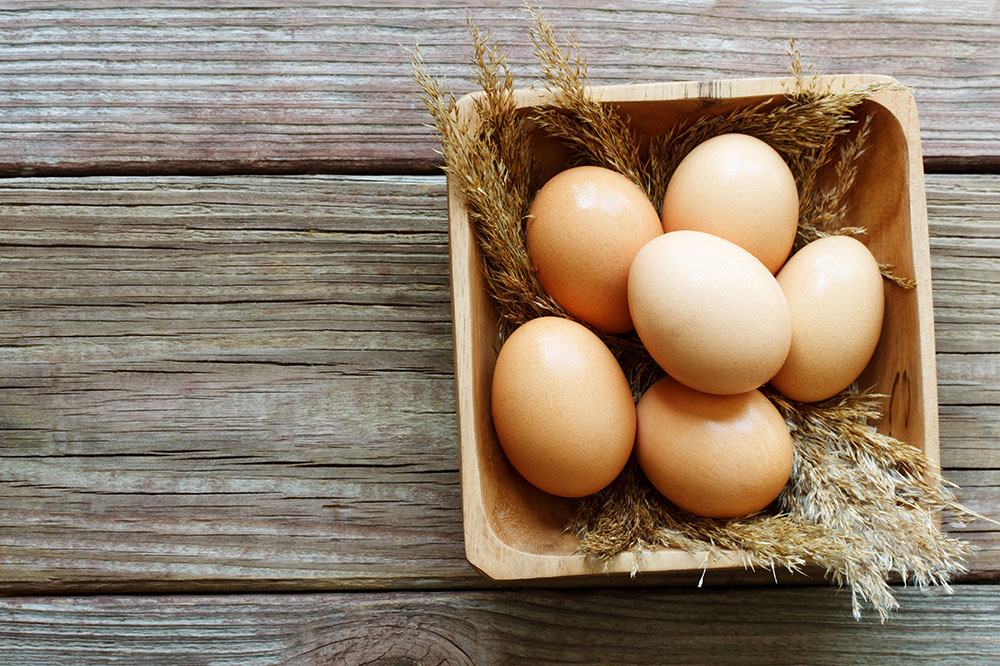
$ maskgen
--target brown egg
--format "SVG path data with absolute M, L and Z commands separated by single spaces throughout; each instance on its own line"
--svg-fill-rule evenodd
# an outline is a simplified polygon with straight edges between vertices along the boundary
M 625 176 L 605 168 L 584 166 L 569 169 L 556 175 L 539 190 L 530 208 L 526 231 L 527 250 L 542 287 L 568 312 L 601 330 L 613 333 L 625 333 L 633 328 L 628 308 L 627 285 L 629 268 L 635 255 L 644 244 L 663 232 L 656 210 L 642 190 Z
M 636 421 L 635 408 L 628 382 L 611 352 L 593 332 L 571 320 L 554 317 L 543 317 L 531 321 L 516 329 L 502 347 L 495 366 L 492 388 L 492 414 L 499 441 L 509 460 L 525 479 L 546 492 L 567 497 L 579 497 L 598 491 L 611 482 L 624 468 L 633 447 Z
M 788 358 L 770 384 L 785 396 L 798 401 L 813 402 L 832 397 L 849 386 L 862 372 L 872 357 L 880 336 L 884 310 L 883 280 L 877 262 L 864 244 L 849 236 L 830 236 L 809 243 L 790 258 L 776 278 L 787 298 L 792 320 L 792 340 Z
M 778 371 L 786 357 L 791 339 L 790 314 L 783 294 L 774 277 L 756 258 L 731 242 L 703 232 L 679 231 L 665 234 L 648 243 L 636 256 L 630 272 L 628 299 L 637 334 L 652 357 L 667 373 L 688 386 L 707 393 L 722 394 L 742 393 L 760 387 Z
M 789 478 L 793 460 L 792 440 L 786 424 L 775 406 L 759 391 L 727 396 L 711 395 L 695 391 L 666 376 L 648 389 L 637 405 L 638 423 L 636 449 L 637 460 L 652 484 L 673 503 L 696 514 L 717 518 L 727 518 L 745 515 L 764 508 L 777 498 Z
M 760 260 L 773 275 L 778 271 L 788 256 L 795 238 L 799 212 L 798 192 L 793 175 L 782 157 L 764 141 L 744 134 L 724 134 L 702 142 L 683 158 L 669 181 L 662 207 L 662 222 L 664 231 L 697 230 L 720 236 L 744 248 Z

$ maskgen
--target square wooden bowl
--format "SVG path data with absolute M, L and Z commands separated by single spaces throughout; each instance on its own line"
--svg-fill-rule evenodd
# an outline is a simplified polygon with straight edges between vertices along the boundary
M 449 177 L 448 187 L 455 370 L 466 556 L 472 565 L 493 579 L 518 580 L 629 572 L 635 563 L 634 555 L 625 552 L 604 568 L 575 553 L 578 539 L 564 530 L 573 510 L 573 501 L 546 494 L 527 483 L 508 462 L 498 442 L 491 420 L 491 379 L 498 351 L 497 314 L 484 285 L 482 262 L 461 195 Z M 938 457 L 938 425 L 929 250 L 922 161 L 915 104 L 909 91 L 879 92 L 860 106 L 857 117 L 874 116 L 868 147 L 860 161 L 857 181 L 850 196 L 850 224 L 866 226 L 869 232 L 864 240 L 879 261 L 890 263 L 899 275 L 916 278 L 917 289 L 907 290 L 885 283 L 886 310 L 880 343 L 859 383 L 891 396 L 877 429 L 923 450 L 937 465 Z M 619 106 L 640 136 L 649 137 L 663 132 L 680 120 L 725 113 L 785 95 L 791 79 L 745 79 L 594 87 L 591 92 L 601 102 Z M 644 573 L 742 567 L 732 555 L 711 559 L 671 548 L 643 553 L 641 567 Z M 564 167 L 567 153 L 545 137 L 536 137 L 540 183 Z M 889 78 L 861 75 L 821 77 L 820 85 L 851 87 Z M 517 92 L 518 107 L 527 109 L 545 102 L 545 92 L 532 89 Z M 459 102 L 460 113 L 476 114 L 469 95 Z

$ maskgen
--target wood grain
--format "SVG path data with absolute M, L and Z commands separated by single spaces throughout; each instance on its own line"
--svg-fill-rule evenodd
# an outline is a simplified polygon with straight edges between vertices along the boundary
M 858 623 L 850 618 L 848 594 L 831 589 L 779 588 L 680 590 L 649 589 L 638 595 L 620 590 L 442 592 L 140 597 L 26 598 L 0 599 L 0 646 L 6 659 L 23 666 L 74 664 L 183 664 L 203 666 L 299 666 L 379 664 L 383 666 L 557 664 L 803 664 L 985 664 L 1000 661 L 1000 590 L 995 586 L 957 586 L 955 595 L 901 589 L 902 608 L 885 626 L 869 617 Z
M 0 175 L 75 173 L 428 172 L 441 163 L 409 73 L 409 49 L 418 44 L 432 72 L 462 93 L 472 89 L 466 11 L 447 0 L 337 3 L 320 0 L 240 2 L 94 0 L 69 4 L 52 0 L 7 0 L 0 9 Z M 652 0 L 625 0 L 603 8 L 577 0 L 544 2 L 545 14 L 564 38 L 574 30 L 595 84 L 772 76 L 785 74 L 787 39 L 797 37 L 806 59 L 821 73 L 875 73 L 893 75 L 916 90 L 926 165 L 935 169 L 983 170 L 1000 168 L 1000 14 L 994 1 L 861 3 L 830 0 L 803 4 L 789 0 L 766 2 L 663 3 Z M 506 48 L 521 84 L 530 85 L 538 74 L 527 33 L 532 22 L 516 2 L 492 0 L 475 5 L 471 15 Z
M 444 181 L 442 177 L 235 176 L 204 178 L 31 178 L 0 180 L 0 593 L 102 591 L 156 591 L 478 587 L 487 584 L 464 558 L 454 408 Z M 960 484 L 959 499 L 996 520 L 1000 483 L 998 344 L 988 331 L 1000 312 L 1000 273 L 992 261 L 1000 234 L 1000 177 L 928 176 L 941 402 L 941 453 L 946 475 Z M 957 533 L 980 546 L 966 581 L 1000 580 L 1000 530 L 981 521 Z

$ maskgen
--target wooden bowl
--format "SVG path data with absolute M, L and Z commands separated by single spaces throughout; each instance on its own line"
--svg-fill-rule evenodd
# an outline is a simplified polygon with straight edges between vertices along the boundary
M 471 564 L 491 578 L 503 580 L 548 578 L 632 571 L 636 558 L 625 552 L 603 568 L 575 552 L 578 539 L 565 531 L 574 501 L 546 494 L 527 483 L 508 462 L 498 442 L 491 420 L 491 378 L 499 347 L 496 312 L 486 292 L 479 253 L 462 198 L 449 177 L 448 189 L 456 387 L 466 554 Z M 917 289 L 907 290 L 885 283 L 886 315 L 878 348 L 859 382 L 891 396 L 877 429 L 921 449 L 938 464 L 938 428 L 930 266 L 922 161 L 915 104 L 908 90 L 878 93 L 859 107 L 858 116 L 874 115 L 868 147 L 861 160 L 850 204 L 851 223 L 869 228 L 865 242 L 880 261 L 890 263 L 899 275 L 916 278 Z M 791 79 L 746 79 L 738 80 L 609 86 L 592 88 L 595 99 L 620 106 L 640 136 L 655 136 L 682 119 L 724 113 L 784 95 Z M 733 555 L 707 559 L 704 553 L 691 554 L 675 549 L 659 549 L 642 555 L 641 571 L 658 572 L 743 567 Z M 538 136 L 539 183 L 562 168 L 568 153 Z M 820 78 L 820 85 L 854 86 L 890 78 L 873 76 L 833 76 Z M 518 108 L 528 109 L 545 101 L 543 90 L 517 91 Z M 476 115 L 473 101 L 469 95 L 459 102 L 459 112 Z

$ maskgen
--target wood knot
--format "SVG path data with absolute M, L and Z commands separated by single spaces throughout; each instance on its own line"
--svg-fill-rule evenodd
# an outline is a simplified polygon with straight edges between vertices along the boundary
M 407 617 L 407 608 L 384 608 L 373 613 L 349 614 L 340 621 L 320 626 L 313 624 L 303 628 L 296 643 L 293 655 L 286 663 L 302 666 L 474 666 L 475 662 L 458 643 L 462 640 L 449 629 L 428 626 L 422 618 Z

